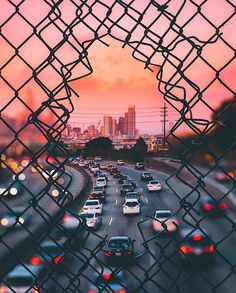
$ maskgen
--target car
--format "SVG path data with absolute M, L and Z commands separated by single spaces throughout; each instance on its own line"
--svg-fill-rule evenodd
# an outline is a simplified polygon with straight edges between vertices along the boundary
M 126 271 L 118 269 L 120 270 L 118 272 L 114 272 L 109 268 L 103 267 L 101 268 L 96 268 L 92 276 L 92 281 L 91 281 L 89 286 L 88 293 L 108 292 L 127 293 L 127 289 L 129 288 L 129 284 L 127 275 Z
M 99 156 L 95 156 L 94 159 L 94 161 L 100 161 L 98 162 L 102 161 L 102 158 Z
M 85 165 L 84 161 L 80 160 L 78 164 L 80 167 L 84 167 Z
M 139 204 L 141 200 L 140 199 L 141 196 L 140 193 L 139 193 L 135 191 L 131 192 L 128 192 L 125 194 L 124 201 L 127 199 L 134 199 L 138 200 Z
M 99 193 L 97 194 L 102 193 L 105 195 L 106 195 L 106 190 L 104 186 L 94 186 L 93 189 L 92 193 Z
M 170 232 L 168 233 L 174 232 L 176 231 L 179 224 L 179 222 L 176 216 L 169 210 L 156 210 L 154 213 L 154 215 L 152 221 L 152 226 L 153 232 Z
M 134 240 L 131 240 L 131 238 L 127 236 L 112 236 L 114 237 L 110 237 L 110 238 L 107 242 L 104 253 L 105 257 L 108 261 L 124 259 L 129 259 L 133 258 L 134 254 Z
M 187 261 L 191 261 L 195 263 L 199 261 L 202 262 L 203 260 L 207 260 L 212 259 L 213 256 L 215 251 L 215 246 L 211 238 L 206 230 L 198 229 L 192 230 L 194 229 L 188 228 L 183 228 L 179 230 L 179 241 L 178 250 L 180 259 Z
M 105 187 L 107 186 L 107 181 L 105 177 L 98 177 L 96 180 L 96 186 L 100 186 Z
M 224 201 L 218 201 L 214 199 L 209 196 L 202 196 L 200 201 L 201 207 L 204 213 L 207 214 L 213 215 L 214 214 L 224 213 L 227 210 L 228 206 L 226 202 Z
M 82 209 L 85 212 L 90 212 L 95 213 L 102 214 L 103 208 L 103 204 L 98 200 L 87 200 L 84 205 Z
M 135 170 L 144 170 L 145 169 L 144 164 L 143 162 L 137 162 L 135 165 Z
M 54 241 L 50 239 L 47 239 L 42 242 L 36 246 L 35 251 L 35 253 L 30 257 L 29 262 L 32 265 L 37 266 L 42 265 L 46 267 L 51 267 L 55 269 L 56 270 L 63 270 L 65 267 L 65 244 L 64 239 L 62 240 L 63 241 L 59 240 Z
M 116 171 L 118 172 L 113 173 L 113 177 L 116 178 L 121 178 L 123 176 L 121 172 L 120 171 Z
M 118 160 L 117 163 L 117 165 L 123 166 L 124 165 L 124 161 L 122 160 Z
M 135 190 L 136 186 L 137 188 L 136 182 L 132 179 L 129 178 L 127 179 L 122 183 L 125 184 L 131 184 Z
M 96 213 L 84 212 L 80 213 L 79 212 L 79 216 L 86 220 L 86 224 L 88 228 L 95 230 L 98 230 L 99 227 L 102 223 L 102 219 L 100 215 Z
M 114 166 L 109 164 L 107 165 L 106 166 L 105 170 L 109 172 L 110 172 L 113 167 Z
M 150 180 L 147 184 L 147 190 L 148 192 L 157 191 L 161 191 L 162 189 L 162 187 L 160 181 L 156 180 Z
M 107 180 L 105 181 L 108 181 L 108 177 L 107 174 L 103 173 L 101 173 L 97 176 L 99 177 L 103 177 Z
M 23 207 L 18 206 L 20 207 L 13 207 L 6 212 L 5 215 L 2 216 L 0 222 L 2 228 L 14 228 L 16 229 L 23 228 L 25 224 L 26 225 L 29 220 L 29 217 L 27 213 L 26 208 L 22 206 Z
M 134 191 L 134 187 L 130 184 L 122 184 L 120 188 L 120 195 L 122 195 L 122 196 L 126 194 L 128 192 L 133 192 Z
M 153 177 L 151 173 L 151 172 L 146 171 L 142 173 L 141 176 L 141 180 L 148 181 L 152 180 L 153 178 Z
M 117 167 L 112 167 L 110 170 L 110 175 L 114 175 L 115 173 L 120 172 Z
M 128 176 L 126 175 L 121 175 L 123 176 L 119 178 L 118 181 L 119 184 L 123 184 L 123 180 L 124 181 L 128 179 Z
M 45 275 L 44 267 L 39 265 L 38 266 L 30 265 L 27 263 L 22 263 L 24 264 L 19 264 L 12 269 L 3 279 L 0 284 L 0 292 L 2 293 L 15 292 L 19 293 L 24 292 L 34 293 L 39 292 L 44 292 L 45 286 L 45 284 L 42 288 L 40 284 L 43 284 L 47 278 L 46 273 Z
M 91 164 L 93 165 L 89 166 L 90 171 L 93 173 L 94 173 L 98 171 L 99 171 L 99 167 L 97 165 Z
M 123 213 L 124 215 L 129 214 L 140 214 L 140 204 L 138 200 L 139 199 L 133 199 L 127 198 L 129 199 L 125 199 L 123 206 Z
M 224 182 L 229 182 L 233 180 L 234 178 L 234 172 L 230 171 L 225 172 L 221 171 L 217 171 L 215 174 L 215 178 L 217 181 Z
M 100 169 L 102 170 L 106 170 L 106 165 L 104 164 L 100 164 Z
M 95 200 L 99 200 L 100 203 L 104 203 L 106 202 L 106 198 L 105 194 L 101 193 L 93 193 L 93 192 L 89 195 L 89 199 L 93 200 L 97 199 Z

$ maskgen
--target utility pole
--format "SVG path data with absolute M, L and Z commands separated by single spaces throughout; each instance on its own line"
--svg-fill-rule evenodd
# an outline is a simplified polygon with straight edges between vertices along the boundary
M 163 135 L 163 152 L 165 151 L 165 147 L 166 131 L 166 124 L 168 121 L 167 119 L 168 115 L 168 106 L 167 108 L 165 101 L 163 107 L 161 107 L 161 116 L 163 119 L 161 120 L 162 124 L 162 129 L 163 129 L 162 133 Z

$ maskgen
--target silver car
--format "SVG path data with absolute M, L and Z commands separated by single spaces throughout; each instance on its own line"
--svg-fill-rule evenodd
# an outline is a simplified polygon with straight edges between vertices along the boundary
M 102 223 L 102 218 L 99 214 L 95 213 L 83 212 L 78 215 L 86 220 L 86 223 L 87 227 L 95 230 L 98 230 L 99 227 Z

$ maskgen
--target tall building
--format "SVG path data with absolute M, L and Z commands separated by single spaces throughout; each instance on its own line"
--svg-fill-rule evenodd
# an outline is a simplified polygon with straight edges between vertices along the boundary
M 128 107 L 127 120 L 127 124 L 128 130 L 127 128 L 127 133 L 129 137 L 135 137 L 136 123 L 136 117 L 135 106 L 133 105 Z
M 124 118 L 124 130 L 123 134 L 128 134 L 128 112 L 126 112 Z
M 120 134 L 124 134 L 124 119 L 125 121 L 124 117 L 119 117 L 117 128 L 118 133 Z
M 116 137 L 117 135 L 117 122 L 115 118 L 112 118 L 112 135 L 110 136 Z
M 111 116 L 107 115 L 106 114 L 103 118 L 103 135 L 106 136 L 112 136 L 113 134 L 113 121 Z

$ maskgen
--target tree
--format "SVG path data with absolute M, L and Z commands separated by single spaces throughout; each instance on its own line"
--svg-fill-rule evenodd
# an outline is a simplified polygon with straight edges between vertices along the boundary
M 139 161 L 143 161 L 145 156 L 147 153 L 148 146 L 147 145 L 142 137 L 140 137 L 136 140 L 136 144 L 135 144 L 132 149 L 133 157 L 134 161 L 138 162 Z
M 84 153 L 85 156 L 92 155 L 105 155 L 107 151 L 109 151 L 113 149 L 112 141 L 110 138 L 106 137 L 100 137 L 93 139 L 88 142 L 85 144 Z

